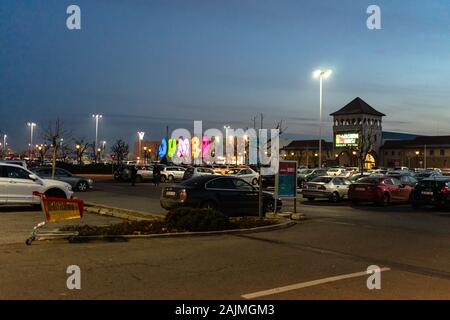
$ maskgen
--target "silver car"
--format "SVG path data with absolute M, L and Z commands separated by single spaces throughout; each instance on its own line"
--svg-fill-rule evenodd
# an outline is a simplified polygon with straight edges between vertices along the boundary
M 320 176 L 306 183 L 305 187 L 302 191 L 303 198 L 307 198 L 310 202 L 317 198 L 327 198 L 334 202 L 338 202 L 344 198 L 348 198 L 348 191 L 351 181 L 344 177 Z
M 74 189 L 78 191 L 83 192 L 87 191 L 93 187 L 93 180 L 87 177 L 73 175 L 73 174 L 66 170 L 61 168 L 56 168 L 55 175 L 54 179 L 65 182 L 71 185 Z M 47 179 L 52 179 L 52 167 L 40 167 L 32 170 L 32 171 L 40 177 Z

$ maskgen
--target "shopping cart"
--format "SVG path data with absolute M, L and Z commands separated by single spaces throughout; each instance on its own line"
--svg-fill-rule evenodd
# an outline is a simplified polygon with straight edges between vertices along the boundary
M 45 221 L 41 222 L 34 227 L 29 237 L 26 241 L 27 246 L 32 244 L 32 243 L 37 237 L 42 238 L 64 238 L 77 236 L 78 232 L 51 231 L 39 232 L 39 229 L 50 223 L 58 222 L 68 220 L 82 219 L 84 208 L 84 202 L 79 199 L 69 199 L 48 197 L 39 192 L 34 192 L 33 195 L 41 197 L 41 207 L 45 217 Z

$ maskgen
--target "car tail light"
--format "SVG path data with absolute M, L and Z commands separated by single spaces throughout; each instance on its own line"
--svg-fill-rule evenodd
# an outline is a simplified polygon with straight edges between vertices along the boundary
M 181 189 L 179 192 L 179 199 L 182 201 L 186 201 L 187 199 L 187 193 L 186 189 Z
M 448 185 L 444 185 L 440 192 L 442 194 L 446 194 L 450 193 L 450 189 Z
M 326 190 L 326 187 L 322 185 L 318 187 L 318 190 Z

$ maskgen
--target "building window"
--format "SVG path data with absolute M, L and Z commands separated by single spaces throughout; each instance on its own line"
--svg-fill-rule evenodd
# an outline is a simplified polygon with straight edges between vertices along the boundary
M 443 156 L 445 155 L 445 150 L 443 149 L 440 150 L 440 155 Z
M 434 150 L 430 150 L 430 156 L 434 156 Z
M 391 155 L 392 153 L 392 156 L 395 156 L 395 151 L 392 151 Z
M 388 154 L 387 150 L 386 152 L 385 150 L 385 156 L 389 155 Z

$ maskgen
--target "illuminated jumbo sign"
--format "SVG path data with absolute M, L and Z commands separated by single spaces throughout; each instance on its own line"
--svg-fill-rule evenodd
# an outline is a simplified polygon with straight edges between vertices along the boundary
M 341 147 L 358 146 L 359 140 L 359 134 L 357 133 L 339 133 L 335 135 L 335 146 L 337 147 Z
M 253 129 L 227 129 L 225 140 L 221 130 L 217 129 L 209 129 L 203 132 L 202 121 L 194 121 L 194 132 L 193 136 L 187 129 L 177 129 L 172 132 L 170 139 L 163 138 L 158 149 L 159 158 L 169 157 L 176 164 L 200 164 L 204 163 L 208 164 L 220 162 L 224 158 L 223 149 L 225 145 L 226 152 L 225 159 L 236 159 L 239 154 L 242 158 L 244 154 L 249 164 L 261 164 L 261 169 L 263 174 L 273 174 L 278 171 L 279 151 L 279 129 L 270 129 L 270 138 L 268 139 L 268 129 L 260 129 L 258 133 Z M 270 152 L 266 149 L 270 148 Z

